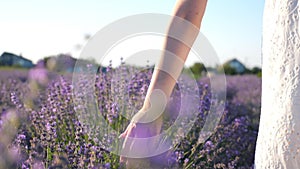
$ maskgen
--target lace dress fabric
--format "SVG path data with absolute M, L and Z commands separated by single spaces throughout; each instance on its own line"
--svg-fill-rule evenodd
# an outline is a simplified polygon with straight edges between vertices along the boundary
M 300 29 L 299 15 L 300 9 L 298 0 L 265 0 L 265 6 L 263 24 L 262 55 L 263 61 L 262 105 L 259 130 L 255 154 L 255 168 L 260 169 L 270 168 L 273 169 L 300 169 Z

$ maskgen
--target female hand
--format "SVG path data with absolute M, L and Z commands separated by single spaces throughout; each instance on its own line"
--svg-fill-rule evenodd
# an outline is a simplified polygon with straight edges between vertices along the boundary
M 155 144 L 153 139 L 147 139 L 147 138 L 155 136 L 159 134 L 162 126 L 163 119 L 161 114 L 156 115 L 150 109 L 146 110 L 142 108 L 132 119 L 130 123 L 127 127 L 125 131 L 119 137 L 125 139 L 123 143 L 120 160 L 120 162 L 125 164 L 127 168 L 146 168 L 150 167 L 149 162 L 147 157 L 150 157 L 153 150 Z

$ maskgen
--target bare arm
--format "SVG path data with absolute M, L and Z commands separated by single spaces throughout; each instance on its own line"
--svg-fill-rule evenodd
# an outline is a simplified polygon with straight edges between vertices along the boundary
M 206 8 L 207 0 L 179 0 L 176 4 L 173 15 L 177 17 L 175 17 L 171 23 L 167 35 L 174 34 L 182 34 L 181 39 L 188 44 L 185 44 L 181 41 L 180 41 L 169 36 L 165 39 L 164 50 L 165 50 L 174 54 L 177 58 L 181 60 L 180 64 L 178 60 L 169 59 L 167 52 L 163 52 L 159 65 L 156 65 L 156 69 L 154 70 L 150 85 L 149 86 L 143 108 L 150 108 L 150 97 L 154 90 L 157 89 L 161 90 L 166 96 L 168 100 L 171 94 L 179 75 L 177 72 L 181 72 L 187 57 L 190 51 L 190 47 L 194 42 L 199 32 L 200 27 L 203 16 Z M 180 20 L 175 18 L 179 17 L 193 24 L 196 27 L 188 27 L 185 22 L 177 22 Z M 171 75 L 167 72 L 160 70 L 163 68 L 172 71 L 174 76 Z
M 134 153 L 140 149 L 136 148 L 133 148 L 136 143 L 132 140 L 128 139 L 128 137 L 143 137 L 147 131 L 149 133 L 149 137 L 159 134 L 162 126 L 162 118 L 156 108 L 159 107 L 162 102 L 160 99 L 168 100 L 171 94 L 189 53 L 190 52 L 190 48 L 194 42 L 198 34 L 203 16 L 206 8 L 207 0 L 178 0 L 175 6 L 173 15 L 175 16 L 171 23 L 166 37 L 160 62 L 156 66 L 144 101 L 143 108 L 133 117 L 132 121 L 124 132 L 119 136 L 125 138 L 122 150 L 124 154 L 128 154 L 128 152 Z M 125 157 L 121 157 L 121 161 L 126 162 L 126 166 L 130 168 L 139 168 L 147 162 L 147 159 L 138 159 Z M 182 41 L 169 36 L 170 35 L 179 34 L 180 34 L 180 38 Z M 186 25 L 186 21 L 192 23 L 192 27 Z M 138 122 L 146 123 L 146 125 L 139 125 Z M 175 57 L 169 57 L 171 52 Z M 160 97 L 160 93 L 162 93 L 164 97 Z M 176 19 L 176 17 L 180 17 L 181 19 Z M 147 119 L 145 121 L 140 119 Z M 158 93 L 155 91 L 161 91 Z M 147 145 L 143 146 L 147 148 Z M 165 71 L 167 68 L 168 72 Z

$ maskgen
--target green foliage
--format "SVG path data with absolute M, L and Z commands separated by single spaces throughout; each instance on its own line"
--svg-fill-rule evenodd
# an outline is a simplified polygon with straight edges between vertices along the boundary
M 260 72 L 260 75 L 262 71 L 261 68 L 257 67 L 255 67 L 251 69 L 251 73 L 254 74 L 259 74 Z
M 223 65 L 223 69 L 225 74 L 228 75 L 234 75 L 238 74 L 236 70 L 228 64 L 224 64 L 226 65 Z M 222 72 L 222 67 L 218 67 L 218 72 Z
M 262 69 L 258 67 L 255 67 L 251 69 L 251 74 L 253 74 L 258 75 L 256 76 L 261 78 L 262 76 Z
M 193 74 L 196 79 L 200 78 L 203 72 L 207 70 L 206 69 L 203 63 L 202 63 L 196 62 L 198 63 L 194 63 L 194 65 L 190 67 L 190 71 L 191 70 Z
M 223 73 L 224 70 L 224 73 L 227 75 L 237 75 L 242 73 L 238 73 L 235 68 L 232 67 L 228 64 L 224 64 L 222 68 L 220 65 L 217 70 L 219 73 Z M 245 71 L 241 74 L 249 74 L 258 75 L 256 76 L 261 77 L 262 72 L 261 68 L 257 67 L 255 67 L 251 69 L 250 69 L 246 67 Z M 222 69 L 223 67 L 223 70 Z
M 261 71 L 257 73 L 257 77 L 260 77 L 261 79 L 262 75 L 262 71 Z

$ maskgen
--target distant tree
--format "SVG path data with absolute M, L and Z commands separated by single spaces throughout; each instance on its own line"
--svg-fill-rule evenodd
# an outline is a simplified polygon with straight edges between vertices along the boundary
M 196 78 L 197 78 L 201 77 L 202 73 L 202 72 L 206 71 L 206 69 L 203 63 L 196 62 L 198 63 L 194 63 L 194 65 L 190 67 L 190 69 L 195 77 Z
M 262 76 L 262 72 L 258 72 L 260 73 L 257 73 L 257 76 L 261 78 Z
M 244 74 L 253 74 L 252 71 L 253 70 L 246 67 L 245 70 Z
M 257 67 L 255 67 L 251 69 L 251 73 L 253 74 L 257 74 L 261 72 L 262 71 L 261 68 Z
M 223 67 L 224 73 L 227 75 L 234 75 L 238 74 L 235 68 L 232 67 L 228 64 L 224 64 Z M 222 72 L 222 67 L 219 66 L 217 70 L 219 71 L 217 72 Z

